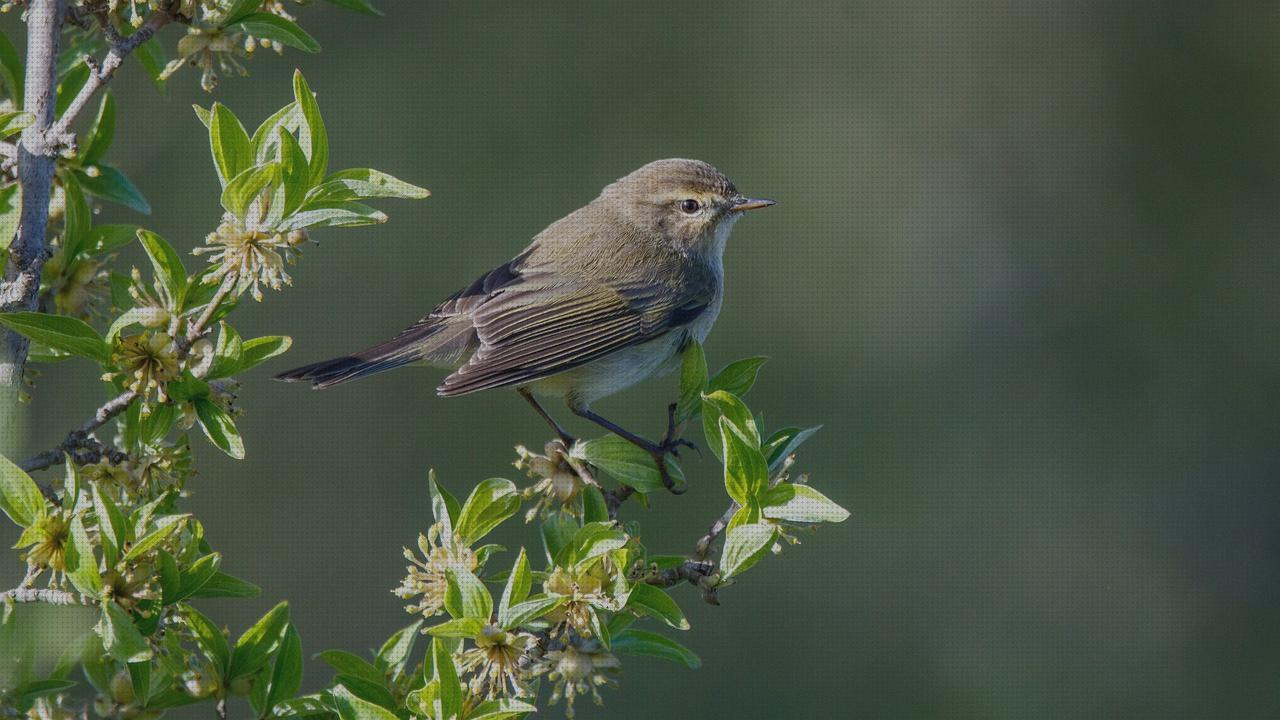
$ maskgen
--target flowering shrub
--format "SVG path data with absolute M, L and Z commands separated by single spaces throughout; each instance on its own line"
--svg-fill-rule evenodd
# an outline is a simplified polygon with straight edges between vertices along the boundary
M 56 87 L 22 87 L 25 70 L 7 41 L 0 42 L 0 78 L 8 95 L 0 135 L 24 132 L 17 144 L 6 142 L 0 208 L 6 268 L 2 313 L 12 388 L 35 377 L 26 364 L 70 360 L 92 367 L 110 389 L 108 399 L 53 449 L 20 462 L 0 457 L 0 510 L 22 531 L 15 548 L 27 571 L 20 585 L 0 595 L 0 647 L 13 639 L 30 603 L 92 607 L 99 619 L 86 647 L 69 647 L 50 675 L 37 678 L 26 656 L 0 689 L 0 715 L 33 718 L 157 718 L 173 707 L 208 702 L 224 717 L 473 720 L 517 717 L 561 700 L 569 716 L 582 696 L 602 702 L 601 687 L 618 682 L 626 656 L 648 656 L 696 669 L 700 659 L 672 636 L 691 628 L 668 588 L 691 583 L 709 603 L 763 558 L 797 542 L 797 530 L 846 519 L 847 513 L 795 472 L 795 451 L 817 429 L 785 428 L 769 433 L 741 399 L 754 384 L 763 358 L 740 360 L 711 375 L 697 343 L 685 350 L 677 403 L 668 408 L 673 429 L 700 423 L 706 447 L 722 463 L 727 509 L 683 555 L 659 555 L 640 541 L 639 523 L 619 520 L 628 499 L 663 489 L 663 476 L 650 454 L 617 437 L 548 442 L 540 455 L 519 446 L 515 466 L 527 480 L 492 478 L 473 485 L 460 502 L 432 473 L 426 484 L 434 516 L 406 555 L 406 574 L 394 591 L 414 619 L 367 658 L 334 649 L 318 654 L 336 673 L 323 690 L 301 696 L 303 649 L 284 601 L 242 632 L 228 633 L 200 609 L 205 598 L 256 596 L 258 587 L 221 570 L 222 559 L 198 518 L 183 509 L 187 483 L 195 477 L 190 444 L 206 441 L 233 458 L 244 458 L 237 377 L 289 349 L 287 336 L 241 337 L 230 322 L 244 295 L 259 301 L 293 282 L 286 266 L 296 263 L 313 234 L 387 221 L 368 201 L 425 198 L 428 191 L 373 169 L 329 169 L 329 140 L 315 97 L 300 73 L 294 73 L 291 101 L 249 132 L 232 110 L 219 103 L 195 111 L 206 129 L 220 186 L 221 221 L 191 253 L 206 261 L 192 270 L 174 244 L 141 226 L 93 224 L 93 203 L 113 202 L 147 213 L 150 206 L 127 178 L 105 161 L 116 123 L 112 95 L 103 91 L 95 120 L 78 136 L 68 134 L 73 119 L 132 51 L 161 83 L 186 64 L 200 68 L 206 90 L 259 47 L 319 49 L 280 2 L 256 0 L 82 0 L 66 8 L 52 0 L 7 3 L 29 13 L 28 64 L 47 63 Z M 56 64 L 40 46 L 42 30 L 87 54 L 106 45 L 104 60 Z M 505 522 L 528 524 L 533 542 L 512 552 L 482 540 Z M 176 59 L 167 63 L 154 31 L 173 22 L 187 25 Z M 150 267 L 117 270 L 115 251 L 136 241 L 145 251 Z M 63 112 L 59 118 L 15 109 L 42 91 Z M 373 12 L 365 0 L 331 0 L 356 11 Z

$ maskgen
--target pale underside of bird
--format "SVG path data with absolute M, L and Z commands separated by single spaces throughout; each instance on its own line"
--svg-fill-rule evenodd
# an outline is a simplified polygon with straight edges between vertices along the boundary
M 658 444 L 632 434 L 590 410 L 591 402 L 678 366 L 681 349 L 691 340 L 704 341 L 720 311 L 724 286 L 722 256 L 729 233 L 744 211 L 772 205 L 773 201 L 744 198 L 727 178 L 708 163 L 692 160 L 656 160 L 606 187 L 597 199 L 547 227 L 518 256 L 486 273 L 390 340 L 353 354 L 301 367 L 276 376 L 281 380 L 310 382 L 314 388 L 324 388 L 404 365 L 424 364 L 453 369 L 436 390 L 444 397 L 503 387 L 516 388 L 568 444 L 573 441 L 541 407 L 533 395 L 563 398 L 570 410 L 637 444 L 652 455 L 671 489 L 664 458 L 685 442 L 670 436 Z

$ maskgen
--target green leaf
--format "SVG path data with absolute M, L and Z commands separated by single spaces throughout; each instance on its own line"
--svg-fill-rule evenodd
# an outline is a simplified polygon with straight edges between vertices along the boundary
M 278 157 L 278 127 L 283 127 L 291 132 L 298 132 L 302 126 L 304 121 L 296 102 L 291 102 L 278 110 L 266 119 L 255 131 L 251 140 L 254 150 L 256 163 L 262 164 Z
M 540 528 L 546 554 L 547 563 L 554 564 L 555 558 L 570 544 L 579 528 L 575 521 L 556 515 L 552 515 L 542 522 Z
M 339 685 L 329 691 L 341 720 L 400 720 L 394 713 L 378 705 L 358 697 L 344 686 Z
M 225 189 L 229 182 L 254 165 L 254 158 L 249 136 L 240 121 L 231 110 L 221 103 L 214 102 L 210 112 L 209 133 L 211 152 L 221 186 Z
M 433 637 L 456 638 L 470 639 L 480 635 L 486 625 L 485 621 L 470 617 L 462 617 L 452 619 L 428 628 L 427 633 Z
M 523 601 L 528 597 L 532 586 L 532 575 L 529 565 L 526 550 L 522 547 L 512 567 L 499 602 L 499 620 L 505 616 L 510 607 Z
M 65 208 L 62 247 L 63 254 L 68 261 L 77 257 L 83 246 L 87 245 L 92 219 L 90 209 L 84 197 L 80 181 L 81 175 L 74 173 L 64 173 L 59 175 L 64 191 Z
M 311 193 L 308 199 L 314 199 L 325 202 L 359 200 L 377 198 L 423 199 L 431 195 L 427 189 L 400 180 L 389 174 L 369 168 L 351 168 L 334 173 L 326 177 Z
M 463 698 L 463 692 L 452 657 L 444 640 L 435 637 L 432 642 L 432 666 L 435 679 L 438 683 L 439 699 L 444 718 L 450 718 L 461 715 Z
M 708 392 L 725 391 L 740 398 L 749 391 L 755 383 L 760 368 L 769 358 L 760 356 L 739 360 L 730 364 L 719 371 L 708 383 Z
M 6 138 L 19 132 L 34 122 L 34 117 L 31 113 L 18 111 L 12 111 L 10 112 L 0 112 L 0 138 Z
M 493 602 L 489 591 L 477 577 L 463 566 L 458 565 L 446 568 L 448 583 L 445 598 L 445 606 L 450 615 L 455 618 L 474 618 L 486 623 L 490 621 Z
M 593 523 L 585 523 L 575 534 L 565 555 L 557 558 L 557 565 L 576 564 L 623 547 L 628 539 L 625 533 L 610 522 L 597 522 Z
M 848 511 L 815 489 L 807 485 L 790 483 L 782 483 L 767 491 L 763 504 L 763 513 L 766 518 L 798 523 L 841 522 L 849 517 Z
M 640 610 L 645 614 L 658 618 L 671 627 L 681 630 L 688 630 L 690 626 L 686 618 L 674 600 L 664 591 L 657 587 L 642 583 L 637 583 L 632 587 L 632 591 L 628 598 L 627 607 Z
M 424 621 L 420 619 L 397 631 L 388 638 L 376 655 L 375 664 L 378 669 L 393 676 L 403 671 L 410 657 L 421 627 Z
M 226 185 L 221 196 L 221 203 L 226 210 L 243 220 L 250 204 L 265 190 L 274 187 L 281 182 L 279 165 L 274 161 L 244 170 L 236 176 Z
M 333 681 L 336 686 L 341 686 L 350 691 L 353 695 L 362 700 L 391 711 L 397 706 L 396 700 L 384 683 L 378 682 L 372 682 L 366 679 L 343 674 L 339 674 L 334 677 Z
M 178 253 L 169 243 L 156 233 L 140 228 L 137 233 L 138 240 L 143 246 L 151 262 L 156 278 L 166 290 L 174 302 L 174 307 L 166 308 L 172 312 L 182 307 L 188 284 L 186 270 Z
M 60 78 L 56 88 L 55 112 L 57 116 L 62 116 L 74 98 L 87 81 L 89 76 L 89 68 L 83 62 L 82 58 L 77 58 L 73 67 Z
M 233 650 L 227 678 L 229 682 L 241 677 L 250 675 L 262 668 L 270 655 L 280 644 L 284 630 L 288 624 L 289 610 L 287 602 L 281 602 L 269 611 L 257 622 L 240 636 Z
M 295 101 L 304 121 L 299 130 L 299 142 L 309 160 L 311 185 L 316 185 L 322 182 L 327 171 L 329 152 L 327 133 L 314 95 L 300 71 L 295 70 L 293 78 L 293 86 Z M 314 52 L 320 48 L 316 45 Z
M 262 5 L 261 0 L 234 0 L 226 10 L 224 16 L 223 24 L 231 24 L 257 11 Z
M 540 595 L 510 606 L 505 613 L 499 613 L 498 623 L 500 627 L 506 630 L 514 629 L 540 618 L 569 601 L 569 596 L 554 596 Z
M 285 352 L 291 347 L 292 339 L 287 336 L 264 336 L 244 341 L 242 345 L 240 362 L 235 372 L 239 373 L 249 370 L 267 360 Z
M 198 398 L 194 403 L 200 425 L 206 436 L 214 445 L 232 458 L 242 459 L 246 456 L 243 441 L 233 420 L 229 414 L 214 402 L 205 398 Z
M 214 349 L 213 360 L 208 371 L 204 377 L 205 381 L 233 375 L 238 371 L 241 362 L 243 342 L 234 328 L 224 322 L 219 322 L 219 332 Z
M 605 522 L 609 520 L 608 506 L 599 488 L 595 486 L 588 486 L 582 491 L 583 511 L 583 522 Z
M 103 94 L 99 107 L 97 116 L 87 135 L 80 154 L 80 160 L 83 165 L 95 165 L 103 158 L 110 147 L 114 136 L 116 119 L 115 104 L 112 92 L 108 90 Z
M 163 45 L 154 37 L 135 48 L 133 53 L 159 92 L 164 94 L 166 87 L 166 82 L 162 74 L 167 62 L 166 54 Z
M 74 687 L 78 684 L 74 681 L 62 679 L 45 679 L 28 682 L 11 689 L 7 694 L 9 700 L 22 712 L 29 710 L 37 699 L 56 695 Z M 38 715 L 32 714 L 20 715 L 17 717 L 34 717 Z
M 339 650 L 326 650 L 315 656 L 330 666 L 338 673 L 360 678 L 385 686 L 386 679 L 382 671 L 367 661 L 352 653 Z
M 151 207 L 138 188 L 121 172 L 115 167 L 104 164 L 95 165 L 97 172 L 96 177 L 78 170 L 76 174 L 85 191 L 99 198 L 121 205 L 144 215 L 151 214 Z
M 107 253 L 120 248 L 134 241 L 140 228 L 136 225 L 126 224 L 107 224 L 94 226 L 89 233 L 86 244 L 82 251 L 87 254 L 96 255 Z
M 204 653 L 208 659 L 212 661 L 217 668 L 221 678 L 225 679 L 231 656 L 231 652 L 225 635 L 205 616 L 197 610 L 189 605 L 184 604 L 180 606 L 181 614 L 187 626 L 191 629 L 196 643 Z
M 181 571 L 181 578 L 178 591 L 170 598 L 165 598 L 166 603 L 176 602 L 192 596 L 207 584 L 217 572 L 221 561 L 221 555 L 217 553 L 211 553 L 201 557 L 193 562 L 188 567 Z
M 269 13 L 252 13 L 236 21 L 225 26 L 227 30 L 244 32 L 257 38 L 277 41 L 284 45 L 310 53 L 317 53 L 320 49 L 318 42 L 293 22 Z
M 106 567 L 110 568 L 115 566 L 126 541 L 128 529 L 123 515 L 109 493 L 104 491 L 104 484 L 96 482 L 93 486 L 93 500 L 99 531 L 100 540 L 104 550 L 104 559 Z
M 521 502 L 519 491 L 511 481 L 499 478 L 489 478 L 478 484 L 469 495 L 460 512 L 456 529 L 457 533 L 465 544 L 470 545 L 481 539 L 495 527 L 515 514 L 519 509 Z
M 697 655 L 676 641 L 656 633 L 635 629 L 630 629 L 613 639 L 612 651 L 625 654 L 658 658 L 684 665 L 690 669 L 700 668 L 701 662 Z
M 160 549 L 157 554 L 158 558 L 158 573 L 161 589 L 161 601 L 164 606 L 175 602 L 174 598 L 179 592 L 181 588 L 181 573 L 178 568 L 175 557 L 166 550 Z
M 0 324 L 32 340 L 40 342 L 54 349 L 95 360 L 105 365 L 110 359 L 110 348 L 94 329 L 79 319 L 71 317 L 34 312 L 0 313 Z
M 139 559 L 156 547 L 182 526 L 189 516 L 185 515 L 170 515 L 157 522 L 157 527 L 136 541 L 125 554 L 123 560 L 129 562 Z
M 677 412 L 678 422 L 694 417 L 700 412 L 702 402 L 701 397 L 707 386 L 708 370 L 704 352 L 700 343 L 691 339 L 683 352 L 680 379 L 680 396 Z
M 284 636 L 280 641 L 280 650 L 275 653 L 275 665 L 271 671 L 271 687 L 266 698 L 266 706 L 273 707 L 296 696 L 298 689 L 302 687 L 302 638 L 298 637 L 298 631 L 292 623 L 284 627 Z
M 151 661 L 133 662 L 126 664 L 130 677 L 134 693 L 140 706 L 145 707 L 151 693 Z
M 721 568 L 724 577 L 728 578 L 746 571 L 764 557 L 776 540 L 776 530 L 773 525 L 760 523 L 743 525 L 729 529 L 722 553 Z
M 656 463 L 649 453 L 619 436 L 610 434 L 596 439 L 576 443 L 570 450 L 572 456 L 585 461 L 605 472 L 620 482 L 642 493 L 652 492 L 664 488 Z M 684 474 L 674 462 L 668 461 L 667 468 L 676 484 L 683 484 Z
M 364 204 L 353 202 L 334 202 L 314 205 L 304 205 L 302 209 L 284 220 L 277 228 L 282 231 L 309 228 L 338 227 L 356 227 L 387 222 L 388 218 L 384 213 Z
M 5 457 L 0 454 L 0 509 L 17 525 L 24 528 L 31 525 L 45 513 L 45 500 L 36 483 L 20 468 Z
M 240 598 L 257 597 L 261 592 L 261 588 L 249 582 L 220 571 L 215 571 L 212 575 L 189 595 L 190 597 L 209 598 Z
M 102 639 L 105 652 L 120 662 L 140 662 L 149 660 L 152 656 L 152 651 L 147 641 L 140 632 L 127 612 L 114 602 L 104 603 L 102 617 L 97 629 L 99 635 Z
M 444 532 L 452 535 L 454 520 L 460 516 L 460 508 L 457 499 L 445 489 L 438 481 L 434 469 L 429 470 L 428 484 L 433 516 L 436 521 L 442 523 Z
M 537 707 L 521 700 L 505 698 L 482 702 L 474 708 L 467 716 L 467 720 L 509 720 L 537 711 Z
M 744 403 L 737 397 L 723 390 L 703 395 L 703 404 L 702 417 L 704 436 L 709 447 L 719 460 L 723 461 L 723 439 L 719 420 L 722 416 L 726 417 L 749 437 L 758 447 L 760 441 L 759 434 L 754 418 Z
M 769 472 L 763 456 L 759 449 L 748 440 L 728 418 L 722 416 L 720 420 L 721 432 L 724 444 L 721 455 L 724 459 L 724 480 L 727 493 L 740 505 L 745 506 L 758 497 L 768 484 Z
M 312 187 L 308 160 L 301 146 L 292 134 L 280 127 L 279 132 L 280 163 L 282 171 L 283 185 L 283 201 L 280 205 L 281 217 L 293 214 L 303 203 Z M 277 203 L 273 203 L 273 209 Z
M 790 427 L 781 429 L 772 434 L 762 445 L 762 450 L 769 465 L 770 471 L 776 470 L 789 455 L 793 454 L 800 445 L 819 430 L 823 426 L 815 426 L 810 428 L 804 428 Z
M 4 34 L 0 32 L 0 79 L 3 83 L 8 95 L 12 99 L 14 107 L 23 107 L 24 99 L 24 78 L 25 72 L 23 63 L 16 49 Z M 338 0 L 329 0 L 336 3 L 343 4 Z M 362 0 L 345 0 L 358 2 Z
M 383 13 L 372 6 L 368 0 L 325 0 L 328 2 L 335 5 L 364 14 L 374 16 L 381 16 Z
M 0 255 L 6 250 L 11 243 L 20 223 L 21 215 L 21 196 L 19 184 L 13 183 L 0 188 Z
M 72 519 L 70 536 L 64 555 L 67 576 L 79 592 L 90 597 L 96 597 L 102 592 L 102 581 L 97 560 L 80 515 L 78 514 Z

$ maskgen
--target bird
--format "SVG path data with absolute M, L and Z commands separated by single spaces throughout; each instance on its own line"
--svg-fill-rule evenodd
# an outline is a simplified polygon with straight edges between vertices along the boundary
M 436 388 L 439 396 L 452 397 L 495 388 L 514 388 L 569 447 L 574 441 L 536 398 L 560 398 L 571 412 L 640 447 L 653 458 L 668 491 L 679 492 L 667 471 L 666 456 L 692 444 L 676 436 L 675 405 L 668 408 L 668 433 L 657 443 L 624 429 L 590 409 L 595 401 L 679 367 L 683 350 L 691 341 L 704 342 L 719 315 L 724 295 L 723 255 L 731 230 L 745 212 L 774 205 L 773 200 L 743 196 L 726 175 L 707 162 L 686 158 L 653 161 L 605 186 L 597 198 L 549 225 L 512 259 L 488 271 L 389 340 L 345 356 L 310 364 L 277 375 L 278 381 L 307 382 L 318 390 L 403 366 L 424 364 L 453 370 Z

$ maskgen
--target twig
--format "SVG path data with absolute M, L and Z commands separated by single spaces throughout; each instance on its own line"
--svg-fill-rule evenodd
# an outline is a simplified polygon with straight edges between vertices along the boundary
M 63 453 L 76 448 L 85 447 L 92 433 L 128 408 L 140 396 L 136 391 L 126 390 L 103 404 L 78 428 L 70 432 L 64 440 L 56 447 L 26 460 L 19 467 L 28 472 L 47 468 L 60 461 Z M 198 319 L 193 323 L 179 348 L 178 361 L 184 360 L 189 354 L 191 346 L 203 333 L 218 307 L 235 286 L 237 275 L 233 273 L 227 276 Z
M 119 36 L 104 15 L 99 15 L 99 21 L 110 44 L 107 53 L 100 62 L 86 58 L 86 63 L 90 68 L 89 77 L 58 120 L 48 131 L 49 141 L 65 145 L 68 140 L 75 141 L 70 131 L 71 125 L 93 97 L 113 76 L 129 53 L 154 36 L 156 31 L 173 20 L 174 16 L 167 12 L 157 11 L 151 14 L 144 25 L 130 35 L 123 37 Z
M 34 115 L 34 121 L 23 132 L 17 148 L 19 181 L 22 204 L 19 227 L 9 247 L 9 256 L 0 293 L 0 311 L 35 310 L 45 258 L 45 238 L 55 158 L 48 145 L 47 130 L 53 122 L 55 109 L 56 65 L 63 8 L 62 0 L 30 0 L 27 13 L 28 33 L 24 110 Z M 0 358 L 0 385 L 16 389 L 22 381 L 29 343 L 25 336 L 7 329 L 4 333 L 4 354 Z
M 0 600 L 9 600 L 13 602 L 39 602 L 63 606 L 90 606 L 98 604 L 94 599 L 80 594 L 62 590 L 29 588 L 16 588 L 0 593 Z

